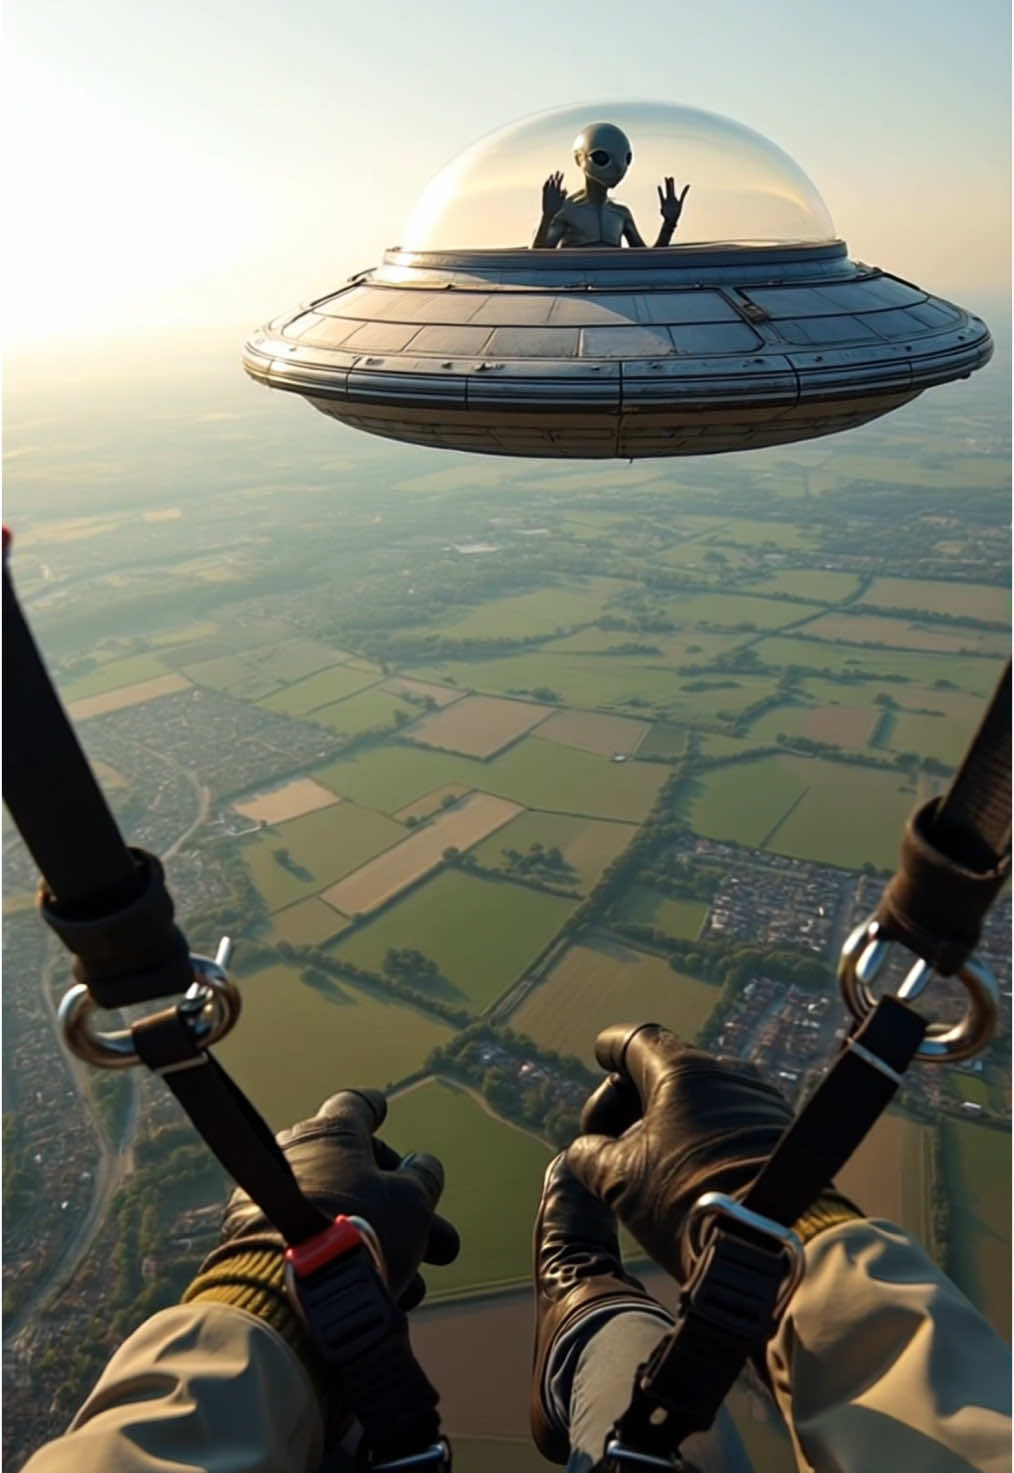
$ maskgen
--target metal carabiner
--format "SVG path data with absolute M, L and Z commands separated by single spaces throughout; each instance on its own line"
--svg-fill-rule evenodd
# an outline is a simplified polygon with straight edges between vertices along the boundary
M 978 1053 L 990 1040 L 995 1032 L 998 1009 L 998 988 L 995 976 L 986 964 L 969 957 L 955 974 L 968 992 L 969 1003 L 961 1020 L 955 1024 L 931 1022 L 915 1056 L 925 1061 L 944 1062 L 958 1061 Z M 884 936 L 881 924 L 872 915 L 852 932 L 843 946 L 838 973 L 843 998 L 854 1019 L 861 1023 L 874 1009 L 876 1000 L 869 985 L 882 970 L 894 941 Z M 934 970 L 923 958 L 916 956 L 896 995 L 901 1001 L 910 1001 L 922 993 L 935 975 Z
M 195 979 L 178 1003 L 178 1012 L 190 1030 L 195 1042 L 203 1049 L 217 1042 L 230 1031 L 239 1017 L 242 999 L 238 988 L 229 979 L 225 970 L 231 954 L 231 940 L 226 936 L 220 943 L 214 959 L 194 954 L 189 957 Z M 89 1064 L 108 1069 L 128 1068 L 141 1063 L 129 1029 L 98 1031 L 93 1029 L 91 1019 L 97 1005 L 87 986 L 78 983 L 63 996 L 58 1011 L 58 1022 L 64 1042 L 71 1052 Z

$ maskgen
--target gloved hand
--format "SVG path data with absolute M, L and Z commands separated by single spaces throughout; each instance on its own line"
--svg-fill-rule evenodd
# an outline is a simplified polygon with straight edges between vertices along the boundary
M 403 1158 L 373 1134 L 387 1116 L 385 1095 L 373 1090 L 345 1090 L 326 1100 L 313 1118 L 279 1133 L 277 1138 L 304 1193 L 332 1218 L 341 1213 L 365 1218 L 375 1230 L 385 1266 L 389 1290 L 405 1311 L 415 1307 L 425 1295 L 425 1284 L 417 1269 L 421 1261 L 442 1265 L 454 1261 L 460 1246 L 456 1229 L 433 1211 L 443 1189 L 444 1171 L 438 1158 L 417 1152 Z M 211 1300 L 236 1305 L 266 1320 L 283 1335 L 312 1370 L 314 1360 L 302 1325 L 284 1290 L 284 1242 L 248 1195 L 237 1187 L 225 1207 L 220 1245 L 209 1255 L 183 1297 L 184 1301 Z
M 748 1064 L 718 1058 L 686 1046 L 659 1024 L 613 1025 L 598 1036 L 595 1053 L 601 1065 L 613 1073 L 587 1101 L 582 1117 L 583 1134 L 566 1151 L 566 1166 L 593 1195 L 610 1207 L 657 1263 L 684 1283 L 700 1245 L 688 1243 L 684 1227 L 688 1211 L 701 1194 L 712 1191 L 743 1196 L 794 1115 L 787 1101 Z M 819 1200 L 808 1234 L 860 1213 L 847 1200 L 830 1191 Z

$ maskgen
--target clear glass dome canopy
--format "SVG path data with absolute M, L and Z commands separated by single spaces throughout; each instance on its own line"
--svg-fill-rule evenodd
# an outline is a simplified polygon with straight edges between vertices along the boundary
M 814 184 L 790 157 L 762 135 L 722 115 L 662 102 L 605 101 L 564 108 L 529 116 L 479 140 L 435 176 L 424 191 L 405 229 L 401 248 L 412 253 L 530 247 L 541 218 L 543 182 L 554 172 L 563 171 L 563 187 L 572 195 L 583 187 L 583 177 L 574 159 L 573 144 L 578 132 L 593 122 L 610 122 L 624 130 L 634 157 L 625 177 L 609 196 L 630 209 L 644 242 L 653 245 L 661 222 L 657 189 L 666 176 L 675 176 L 677 192 L 690 185 L 673 245 L 732 243 L 746 245 L 825 242 L 836 238 L 830 215 Z

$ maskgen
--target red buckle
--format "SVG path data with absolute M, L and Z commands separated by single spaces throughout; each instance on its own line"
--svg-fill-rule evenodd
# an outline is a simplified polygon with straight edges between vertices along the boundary
M 332 1260 L 363 1244 L 364 1240 L 361 1230 L 351 1217 L 339 1214 L 330 1226 L 300 1245 L 286 1247 L 285 1259 L 297 1277 L 305 1277 Z

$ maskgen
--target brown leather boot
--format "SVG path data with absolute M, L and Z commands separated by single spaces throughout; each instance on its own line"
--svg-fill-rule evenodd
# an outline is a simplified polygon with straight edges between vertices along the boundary
M 613 1213 L 570 1175 L 562 1153 L 548 1167 L 534 1233 L 534 1276 L 536 1295 L 535 1347 L 529 1421 L 534 1441 L 542 1455 L 554 1463 L 566 1464 L 570 1449 L 566 1432 L 549 1409 L 545 1380 L 550 1351 L 561 1333 L 610 1301 L 623 1301 L 633 1307 L 642 1301 L 656 1310 L 659 1306 L 637 1279 L 623 1271 Z

